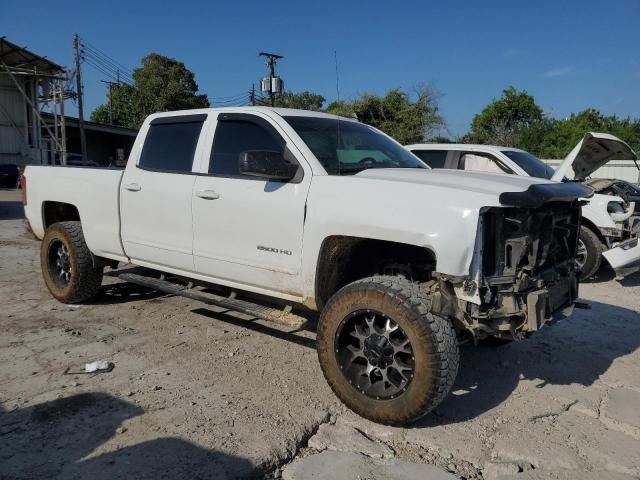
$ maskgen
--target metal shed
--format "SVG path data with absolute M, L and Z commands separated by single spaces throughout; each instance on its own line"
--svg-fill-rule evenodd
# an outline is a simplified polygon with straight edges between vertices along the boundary
M 66 73 L 63 67 L 51 61 L 9 41 L 4 37 L 0 37 L 0 163 L 10 163 L 20 165 L 50 163 L 53 158 L 64 158 L 65 154 L 64 98 L 74 95 L 70 90 L 65 90 Z M 46 122 L 42 117 L 41 110 L 46 107 L 51 112 L 52 121 Z

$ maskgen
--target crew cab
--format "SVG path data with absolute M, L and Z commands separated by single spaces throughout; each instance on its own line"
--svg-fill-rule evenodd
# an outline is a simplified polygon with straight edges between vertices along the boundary
M 381 423 L 400 424 L 421 417 L 442 401 L 451 388 L 459 366 L 458 342 L 476 342 L 491 337 L 520 341 L 541 328 L 548 320 L 568 315 L 579 292 L 576 261 L 581 199 L 593 192 L 585 186 L 525 177 L 433 170 L 381 131 L 353 120 L 316 112 L 258 107 L 244 107 L 156 113 L 146 119 L 136 139 L 125 170 L 83 167 L 28 167 L 23 178 L 25 211 L 33 232 L 41 239 L 41 267 L 47 288 L 62 303 L 89 301 L 99 292 L 104 267 L 128 263 L 198 282 L 221 285 L 240 292 L 252 292 L 321 312 L 317 332 L 318 359 L 324 374 L 337 396 L 358 414 Z
M 586 134 L 567 156 L 556 170 L 528 152 L 516 148 L 486 145 L 460 144 L 416 144 L 405 147 L 433 168 L 440 168 L 546 178 L 554 181 L 579 182 L 590 187 L 596 192 L 583 207 L 578 259 L 583 280 L 592 276 L 598 271 L 604 258 L 621 278 L 640 269 L 640 247 L 637 242 L 640 231 L 640 190 L 629 182 L 613 179 L 588 178 L 591 174 L 611 160 L 637 160 L 637 154 L 624 142 L 611 134 L 590 132 Z M 572 169 L 572 181 L 566 178 Z

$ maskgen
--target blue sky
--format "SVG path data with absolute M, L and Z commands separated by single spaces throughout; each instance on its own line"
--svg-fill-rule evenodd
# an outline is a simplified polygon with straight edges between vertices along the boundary
M 531 92 L 545 111 L 559 118 L 591 106 L 611 115 L 640 117 L 640 0 L 618 0 L 604 3 L 588 0 L 518 2 L 512 1 L 439 1 L 354 2 L 329 0 L 321 2 L 295 1 L 268 2 L 218 1 L 65 1 L 51 2 L 3 0 L 0 12 L 0 35 L 68 67 L 72 62 L 72 34 L 76 33 L 132 70 L 143 56 L 153 51 L 182 60 L 195 74 L 200 90 L 212 97 L 224 97 L 243 93 L 264 74 L 266 68 L 257 54 L 261 49 L 285 55 L 277 68 L 290 91 L 311 90 L 322 94 L 330 101 L 336 99 L 334 50 L 338 56 L 341 98 L 348 98 L 364 92 L 383 93 L 393 87 L 411 88 L 422 83 L 434 87 L 441 93 L 440 105 L 452 135 L 465 133 L 474 114 L 509 85 Z M 103 75 L 88 66 L 84 67 L 87 111 L 106 100 Z

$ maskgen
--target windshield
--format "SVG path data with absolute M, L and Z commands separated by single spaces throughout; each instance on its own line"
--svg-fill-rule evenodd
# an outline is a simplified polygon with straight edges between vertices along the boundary
M 512 160 L 530 176 L 540 178 L 551 179 L 555 172 L 553 168 L 546 164 L 541 160 L 527 152 L 510 150 L 503 150 L 502 153 Z
M 286 120 L 299 135 L 330 175 L 343 175 L 354 174 L 366 169 L 379 168 L 428 168 L 420 160 L 397 143 L 368 125 L 350 121 L 318 117 L 292 116 L 284 116 Z

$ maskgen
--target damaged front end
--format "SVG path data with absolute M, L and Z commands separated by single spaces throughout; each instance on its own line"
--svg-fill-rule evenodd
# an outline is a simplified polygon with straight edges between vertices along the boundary
M 469 276 L 465 279 L 440 277 L 434 308 L 450 308 L 443 313 L 452 318 L 460 334 L 469 333 L 474 342 L 490 337 L 518 340 L 538 330 L 549 320 L 568 316 L 578 295 L 578 283 L 579 273 L 576 259 L 581 213 L 580 197 L 588 197 L 592 192 L 581 185 L 567 189 L 563 184 L 549 185 L 534 185 L 526 192 L 501 195 L 501 202 L 505 207 L 486 208 L 480 214 L 474 259 Z

